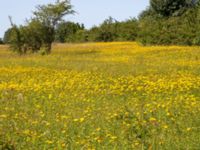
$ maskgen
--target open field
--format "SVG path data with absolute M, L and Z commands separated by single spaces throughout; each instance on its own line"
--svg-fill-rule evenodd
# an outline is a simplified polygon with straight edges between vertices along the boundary
M 152 150 L 195 150 L 200 149 L 200 47 L 180 47 L 176 46 L 166 47 L 142 47 L 135 43 L 126 42 L 122 43 L 118 43 L 102 43 L 54 45 L 53 53 L 48 56 L 41 56 L 37 54 L 22 56 L 18 55 L 6 50 L 7 48 L 1 45 L 0 49 L 0 149 L 8 147 L 23 150 L 27 150 L 52 149 L 56 150 L 69 149 L 81 149 L 85 150 L 90 149 L 107 150 L 111 149 L 122 150 L 131 149 Z

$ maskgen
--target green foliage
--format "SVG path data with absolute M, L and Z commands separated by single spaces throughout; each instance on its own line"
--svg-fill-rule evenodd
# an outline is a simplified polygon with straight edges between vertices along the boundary
M 3 40 L 4 39 L 0 38 L 0 44 L 4 44 Z
M 10 40 L 12 33 L 13 28 L 10 28 L 5 31 L 3 39 L 4 43 L 9 44 L 10 42 Z
M 116 40 L 117 35 L 116 33 L 118 24 L 116 23 L 118 22 L 111 17 L 108 17 L 110 18 L 106 19 L 100 27 L 98 37 L 97 35 L 97 39 L 98 41 L 111 42 L 109 41 L 114 41 L 115 38 Z
M 147 8 L 147 9 L 141 12 L 138 17 L 140 21 L 142 19 L 143 19 L 147 17 L 158 16 L 155 11 L 154 12 L 151 8 Z
M 157 13 L 158 14 L 162 16 L 178 16 L 182 14 L 183 14 L 183 13 L 186 9 L 195 5 L 196 4 L 196 0 L 150 0 L 150 5 L 151 9 Z
M 88 40 L 91 41 L 101 41 L 105 42 L 118 41 L 133 41 L 136 39 L 138 30 L 138 24 L 136 19 L 130 19 L 126 21 L 120 22 L 119 22 L 114 19 L 110 17 L 104 21 L 99 27 L 95 27 L 91 28 L 88 32 Z
M 78 43 L 87 42 L 88 42 L 88 34 L 86 30 L 78 30 L 72 37 L 72 42 Z
M 36 18 L 42 23 L 46 26 L 51 27 L 55 27 L 59 21 L 61 21 L 64 16 L 69 14 L 73 14 L 75 12 L 72 10 L 72 6 L 69 1 L 70 0 L 61 0 L 63 1 L 56 0 L 58 1 L 54 4 L 40 5 L 36 7 L 36 11 L 33 13 Z
M 58 0 L 55 4 L 39 5 L 34 13 L 33 13 L 37 21 L 39 21 L 43 26 L 42 33 L 44 33 L 43 36 L 43 42 L 46 52 L 46 53 L 50 53 L 51 49 L 51 46 L 55 38 L 55 28 L 57 24 L 61 21 L 64 16 L 69 14 L 73 14 L 74 12 L 70 3 L 69 0 L 60 1 Z
M 19 26 L 19 27 L 12 23 L 12 20 L 10 19 L 11 22 L 12 28 L 8 30 L 5 34 L 4 39 L 6 43 L 10 44 L 12 49 L 20 54 L 25 54 L 27 51 L 36 52 L 43 49 L 47 55 L 51 52 L 51 46 L 52 44 L 55 39 L 55 30 L 56 26 L 62 19 L 65 15 L 74 13 L 70 4 L 68 0 L 60 1 L 58 0 L 55 4 L 39 5 L 34 12 L 34 17 L 28 21 L 26 25 L 24 26 Z
M 88 32 L 88 41 L 94 41 L 94 42 L 99 40 L 98 37 L 99 37 L 100 29 L 99 27 L 95 26 L 93 26 Z
M 76 39 L 77 34 L 76 33 L 85 29 L 84 25 L 82 24 L 70 22 L 61 22 L 56 28 L 56 41 L 63 43 L 66 42 L 73 42 L 74 40 L 76 41 L 79 39 Z M 77 38 L 79 38 L 78 36 Z
M 4 36 L 7 41 L 10 45 L 10 48 L 14 51 L 20 54 L 26 53 L 27 52 L 23 51 L 23 43 L 24 43 L 23 39 L 25 39 L 23 33 L 23 28 L 22 26 L 18 27 L 16 25 L 12 24 L 12 29 L 11 27 L 9 31 L 8 29 L 8 32 L 6 36 Z M 7 38 L 9 39 L 6 39 Z
M 150 9 L 148 9 L 141 14 L 139 21 L 139 26 L 140 30 L 139 34 L 138 39 L 142 44 L 147 45 L 200 45 L 200 35 L 199 31 L 200 27 L 199 25 L 200 21 L 200 9 L 197 7 L 190 7 L 192 8 L 188 8 L 180 15 L 174 15 L 166 17 L 161 15 L 157 12 L 158 13 L 150 13 L 153 11 Z
M 32 52 L 36 52 L 40 50 L 42 46 L 44 39 L 45 41 L 44 37 L 46 37 L 46 33 L 44 32 L 44 28 L 45 28 L 38 20 L 32 19 L 28 24 L 25 28 L 24 26 L 24 33 L 23 31 L 24 35 L 25 39 L 24 39 L 25 41 L 24 42 L 26 46 L 26 49 L 28 49 L 32 51 Z
M 98 26 L 95 26 L 88 30 L 85 29 L 83 24 L 76 23 L 70 22 L 61 22 L 61 23 L 57 25 L 56 32 L 56 41 L 62 43 L 67 42 L 69 43 L 74 42 L 78 43 L 83 42 L 102 42 L 121 41 L 132 41 L 136 40 L 138 31 L 138 23 L 136 19 L 135 18 L 124 21 L 121 22 L 117 21 L 111 17 L 107 18 L 103 23 Z
M 138 27 L 138 21 L 134 18 L 132 19 L 130 19 L 126 21 L 120 22 L 119 21 L 117 30 L 118 38 L 117 40 L 120 41 L 134 41 L 136 40 L 139 28 Z

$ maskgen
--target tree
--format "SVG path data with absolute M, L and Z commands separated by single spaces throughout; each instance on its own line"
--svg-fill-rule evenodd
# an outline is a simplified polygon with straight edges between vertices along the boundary
M 184 13 L 184 12 L 187 8 L 195 6 L 197 4 L 197 0 L 150 0 L 150 8 L 158 14 L 162 16 L 178 16 Z
M 24 54 L 28 51 L 32 52 L 36 52 L 39 51 L 42 46 L 42 38 L 43 34 L 42 31 L 43 27 L 41 23 L 36 20 L 32 19 L 32 20 L 27 22 L 27 25 L 22 26 L 17 26 L 14 24 L 13 24 L 11 19 L 10 18 L 12 26 L 12 27 L 7 30 L 4 34 L 4 41 L 5 43 L 10 45 L 11 50 L 18 52 L 20 54 Z
M 138 38 L 141 43 L 145 45 L 200 45 L 200 32 L 199 34 L 200 28 L 200 9 L 198 8 L 193 8 L 185 11 L 185 13 L 180 16 L 163 17 L 153 16 L 145 17 L 141 19 L 140 18 L 139 24 L 140 30 Z
M 19 27 L 12 22 L 12 19 L 9 15 L 9 19 L 12 27 L 10 33 L 9 40 L 10 46 L 12 50 L 17 52 L 17 53 L 21 54 L 25 53 L 22 48 L 23 44 L 22 38 L 23 40 L 23 34 L 21 28 L 22 30 L 22 26 Z
M 100 27 L 100 31 L 98 39 L 100 41 L 109 42 L 114 41 L 115 38 L 116 40 L 117 35 L 116 33 L 118 24 L 117 23 L 117 22 L 114 18 L 110 17 L 104 21 L 101 25 Z
M 58 41 L 62 43 L 67 42 L 72 42 L 76 39 L 73 38 L 75 38 L 74 36 L 78 31 L 86 29 L 85 28 L 83 24 L 82 24 L 71 22 L 67 21 L 69 22 L 62 22 L 57 25 L 56 30 L 56 41 Z
M 199 1 L 197 0 L 150 0 L 150 7 L 148 8 L 140 14 L 139 19 L 139 32 L 138 39 L 142 44 L 149 45 L 199 45 L 200 43 L 200 36 L 199 32 L 200 26 L 200 17 L 199 19 L 200 14 Z
M 5 31 L 3 39 L 4 43 L 9 44 L 10 44 L 11 41 L 10 40 L 13 32 L 13 28 L 10 28 Z
M 55 38 L 55 29 L 57 24 L 61 21 L 64 16 L 69 14 L 73 14 L 75 12 L 72 10 L 72 6 L 69 1 L 70 0 L 61 0 L 63 1 L 57 0 L 58 1 L 54 4 L 40 5 L 36 7 L 37 10 L 33 13 L 34 15 L 34 19 L 38 20 L 43 26 L 43 42 L 47 54 L 50 53 L 51 49 L 51 46 Z
M 45 27 L 42 24 L 42 23 L 35 19 L 31 19 L 33 20 L 28 21 L 26 26 L 23 27 L 22 30 L 23 35 L 24 49 L 28 50 L 34 53 L 34 52 L 38 52 L 41 49 L 43 42 L 44 37 L 46 36 L 44 30 Z
M 11 48 L 21 54 L 23 54 L 27 52 L 27 51 L 36 52 L 44 48 L 46 54 L 49 54 L 51 51 L 51 47 L 53 42 L 55 38 L 55 30 L 56 26 L 62 19 L 65 15 L 74 13 L 73 9 L 72 11 L 72 6 L 70 5 L 69 0 L 63 0 L 61 1 L 57 0 L 55 4 L 40 5 L 36 7 L 36 11 L 33 12 L 34 16 L 29 20 L 25 23 L 27 24 L 23 26 L 18 26 L 13 23 L 11 18 L 10 16 L 10 21 L 12 26 L 13 27 L 8 30 L 7 31 L 4 36 L 4 40 L 11 45 Z
M 96 26 L 94 26 L 89 30 L 87 31 L 88 35 L 88 41 L 94 42 L 99 41 L 98 37 L 99 37 L 100 28 Z
M 117 27 L 116 31 L 117 35 L 117 40 L 120 41 L 135 41 L 137 37 L 139 29 L 138 26 L 138 21 L 134 18 L 121 22 L 116 23 L 118 24 Z
M 111 17 L 107 18 L 109 19 L 104 20 L 104 21 L 101 25 L 97 27 L 97 26 L 92 27 L 88 32 L 88 40 L 91 41 L 101 41 L 106 42 L 113 41 L 115 40 L 117 36 L 116 31 L 117 33 L 117 27 L 118 25 L 116 20 Z
M 84 42 L 88 42 L 88 34 L 87 30 L 78 30 L 73 36 L 72 42 L 80 43 Z

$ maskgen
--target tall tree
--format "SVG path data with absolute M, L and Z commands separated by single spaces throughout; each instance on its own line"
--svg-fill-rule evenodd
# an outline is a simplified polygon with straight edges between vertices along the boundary
M 177 16 L 182 14 L 186 9 L 187 8 L 195 6 L 197 4 L 198 0 L 150 0 L 150 8 L 154 11 L 160 15 L 165 16 Z
M 57 24 L 61 21 L 64 16 L 69 14 L 73 14 L 74 12 L 72 9 L 72 5 L 71 5 L 69 0 L 57 0 L 55 4 L 40 5 L 36 7 L 36 11 L 32 14 L 34 14 L 34 19 L 35 19 L 42 23 L 43 27 L 43 43 L 45 46 L 46 53 L 50 53 L 51 49 L 52 42 L 54 41 L 55 35 L 55 29 Z

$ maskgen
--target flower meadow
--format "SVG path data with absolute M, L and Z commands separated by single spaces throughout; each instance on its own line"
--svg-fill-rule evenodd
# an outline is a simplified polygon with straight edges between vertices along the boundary
M 181 149 L 194 150 L 200 149 L 200 47 L 164 46 L 151 46 L 145 47 L 133 42 L 114 42 L 112 43 L 61 44 L 55 44 L 53 47 L 53 54 L 46 56 L 42 56 L 38 54 L 31 54 L 23 56 L 19 56 L 7 50 L 6 46 L 0 46 L 0 149 L 23 150 L 37 150 L 42 149 L 63 150 L 67 149 L 72 150 L 107 150 L 111 149 L 116 150 L 137 149 L 146 150 L 164 150 L 168 149 L 173 150 Z

